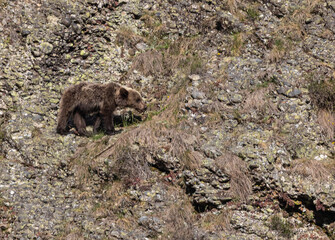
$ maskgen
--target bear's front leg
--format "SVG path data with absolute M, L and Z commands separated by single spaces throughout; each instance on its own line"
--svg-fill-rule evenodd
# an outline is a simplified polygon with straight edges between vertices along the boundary
M 104 130 L 106 134 L 110 135 L 114 133 L 115 132 L 113 116 L 113 110 L 115 110 L 111 107 L 105 107 L 101 110 L 101 114 L 103 123 Z
M 105 132 L 107 135 L 111 135 L 115 133 L 114 122 L 113 118 L 114 118 L 113 114 L 111 114 L 110 118 L 109 116 L 107 122 L 106 122 L 107 124 L 105 126 Z
M 99 133 L 97 132 L 99 131 L 101 124 L 101 119 L 100 115 L 98 115 L 95 120 L 93 127 L 93 134 Z

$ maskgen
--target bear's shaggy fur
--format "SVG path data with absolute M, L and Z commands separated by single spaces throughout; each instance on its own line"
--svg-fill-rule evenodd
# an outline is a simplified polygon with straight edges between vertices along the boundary
M 68 123 L 70 118 L 72 118 L 76 129 L 79 135 L 87 135 L 85 118 L 91 114 L 98 114 L 93 125 L 93 131 L 95 132 L 98 127 L 102 124 L 103 129 L 107 134 L 111 134 L 115 131 L 113 119 L 113 113 L 116 107 L 130 107 L 140 111 L 146 111 L 146 106 L 139 92 L 133 89 L 114 83 L 107 83 L 107 84 L 83 82 L 79 84 L 71 86 L 64 92 L 60 101 L 60 106 L 58 116 L 57 132 L 60 134 L 66 134 L 69 130 Z

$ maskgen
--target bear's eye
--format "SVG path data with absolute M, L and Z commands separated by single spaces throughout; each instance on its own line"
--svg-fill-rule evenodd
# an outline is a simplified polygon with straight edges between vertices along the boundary
M 137 99 L 136 101 L 138 104 L 141 100 L 142 99 Z

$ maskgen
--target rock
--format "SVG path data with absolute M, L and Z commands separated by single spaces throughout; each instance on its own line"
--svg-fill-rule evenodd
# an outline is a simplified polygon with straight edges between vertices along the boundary
M 200 76 L 195 74 L 191 75 L 189 75 L 188 78 L 193 81 L 199 81 L 200 80 Z
M 42 54 L 40 50 L 38 49 L 32 49 L 32 55 L 35 57 L 40 57 Z
M 202 92 L 195 90 L 191 93 L 192 98 L 197 99 L 204 99 L 205 98 L 205 94 Z
M 222 155 L 222 154 L 216 147 L 212 146 L 209 146 L 205 148 L 204 151 L 207 157 L 211 158 L 215 158 Z
M 43 53 L 48 55 L 49 54 L 53 51 L 53 45 L 47 42 L 42 42 L 40 46 L 40 48 Z
M 7 110 L 8 109 L 6 104 L 5 103 L 1 98 L 0 100 L 0 109 L 5 110 Z
M 72 22 L 71 18 L 68 16 L 63 18 L 62 19 L 60 23 L 67 27 L 67 28 L 70 27 L 70 26 Z
M 228 102 L 228 98 L 223 94 L 219 94 L 217 98 L 218 98 L 219 101 L 224 102 Z
M 90 53 L 84 50 L 81 50 L 80 52 L 80 56 L 85 59 L 86 58 L 88 57 Z
M 286 88 L 282 87 L 277 90 L 278 93 L 283 95 L 287 97 L 294 98 L 295 98 L 301 95 L 301 93 L 302 93 L 300 89 L 295 88 L 291 89 L 293 88 Z
M 27 30 L 22 30 L 21 33 L 22 37 L 25 37 L 29 35 L 30 33 L 31 35 L 31 31 Z
M 146 51 L 149 47 L 146 43 L 142 42 L 136 44 L 136 48 L 140 51 Z
M 244 100 L 243 99 L 242 95 L 238 94 L 232 94 L 230 98 L 230 101 L 233 103 L 240 103 Z
M 213 172 L 204 168 L 200 168 L 195 173 L 188 171 L 184 171 L 183 173 L 185 180 L 186 185 L 190 191 L 195 205 L 198 210 L 203 211 L 203 210 L 212 208 L 214 206 L 219 207 L 228 202 L 232 200 L 227 191 L 230 187 L 229 183 L 219 184 L 213 184 L 213 182 L 227 182 L 228 180 L 227 176 L 223 175 L 224 176 L 218 176 L 215 171 Z

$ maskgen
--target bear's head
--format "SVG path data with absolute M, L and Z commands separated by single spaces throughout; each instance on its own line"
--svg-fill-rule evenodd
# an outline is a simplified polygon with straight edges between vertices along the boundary
M 135 109 L 140 112 L 141 112 L 145 111 L 147 107 L 142 98 L 140 94 L 140 93 L 133 89 L 122 86 L 121 86 L 119 90 L 118 92 L 117 90 L 116 102 L 117 106 L 122 107 L 130 107 Z

